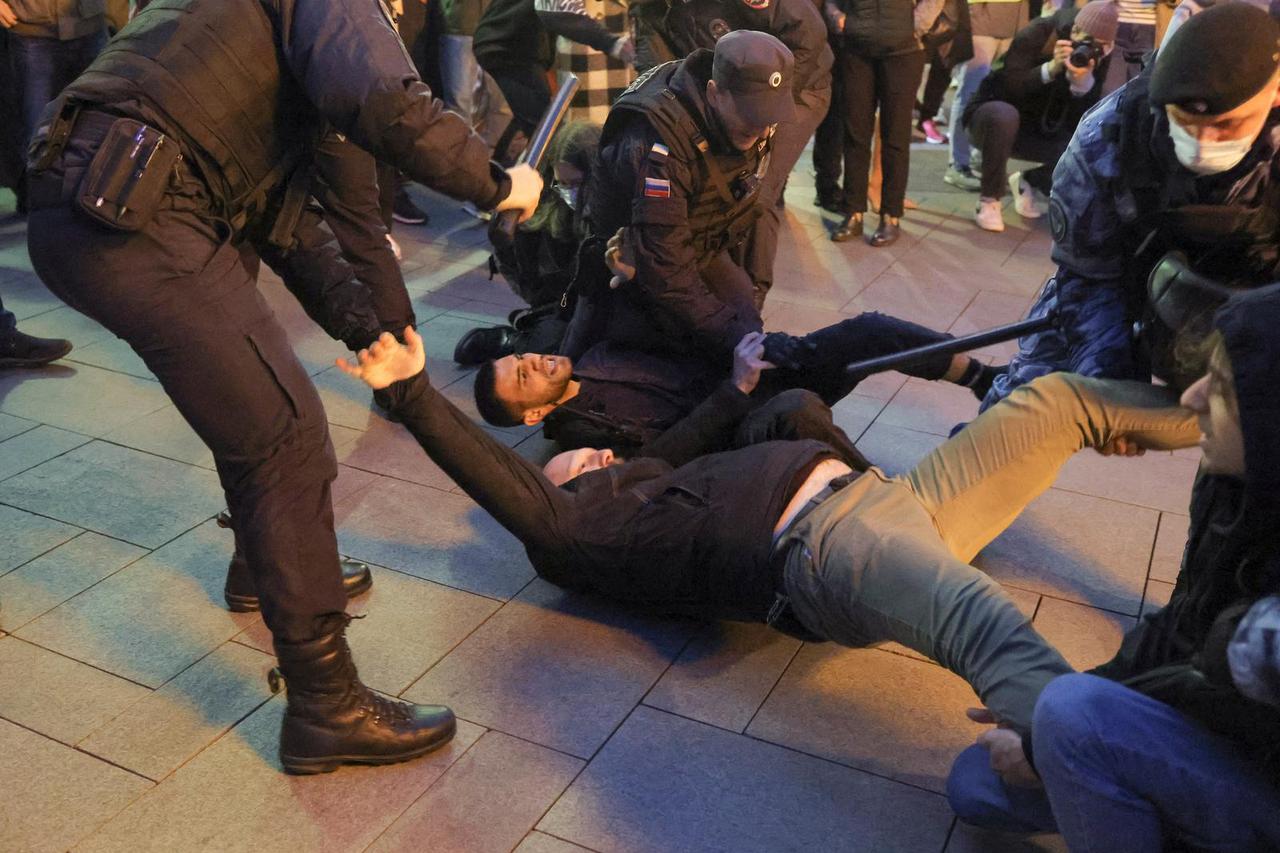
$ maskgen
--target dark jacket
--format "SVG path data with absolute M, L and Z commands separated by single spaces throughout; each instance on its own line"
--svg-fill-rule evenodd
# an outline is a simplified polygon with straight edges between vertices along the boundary
M 729 187 L 744 191 L 759 166 L 761 155 L 757 149 L 743 153 L 731 147 L 706 101 L 705 89 L 711 73 L 713 52 L 700 49 L 683 61 L 662 66 L 641 80 L 616 103 L 601 140 L 598 165 L 592 172 L 588 218 L 592 236 L 601 242 L 626 225 L 635 250 L 635 280 L 614 291 L 600 286 L 580 289 L 578 310 L 586 317 L 606 313 L 605 338 L 640 349 L 668 347 L 689 352 L 697 351 L 727 367 L 732 349 L 746 333 L 762 329 L 762 321 L 752 302 L 750 275 L 727 259 L 725 243 L 746 237 L 751 220 L 733 213 L 735 208 L 752 215 L 758 208 L 731 207 L 719 199 L 705 160 L 714 161 Z M 710 148 L 705 155 L 665 135 L 645 111 L 621 108 L 625 100 L 657 85 L 673 94 L 672 109 L 682 111 L 694 132 L 704 136 Z M 722 261 L 715 276 L 704 274 L 711 261 Z M 590 262 L 603 269 L 603 249 Z M 579 269 L 579 277 L 589 277 L 589 269 Z M 580 338 L 571 330 L 570 341 Z
M 534 0 L 492 0 L 481 16 L 474 32 L 472 49 L 478 64 L 483 68 L 503 68 L 533 66 L 547 70 L 553 65 L 555 56 L 553 40 L 543 25 L 534 8 Z
M 489 436 L 431 386 L 424 373 L 380 393 L 431 458 L 482 507 L 522 542 L 536 572 L 551 583 L 673 613 L 709 619 L 764 621 L 777 589 L 770 563 L 773 529 L 788 501 L 818 462 L 833 455 L 829 447 L 813 441 L 769 442 L 730 452 L 704 455 L 699 430 L 672 432 L 655 452 L 666 458 L 644 458 L 584 474 L 563 489 L 550 484 L 538 467 Z M 714 420 L 722 415 L 709 406 L 699 414 Z
M 773 35 L 792 51 L 795 61 L 794 95 L 798 103 L 802 92 L 823 90 L 830 87 L 834 57 L 828 42 L 825 24 L 813 0 L 702 0 L 672 3 L 667 0 L 631 0 L 630 13 L 637 21 L 637 69 L 642 72 L 663 62 L 682 59 L 698 48 L 713 49 L 718 38 L 727 32 L 742 29 L 762 31 Z
M 1048 17 L 1036 19 L 1018 32 L 1009 49 L 979 86 L 977 93 L 964 110 L 962 121 L 968 126 L 974 112 L 981 104 L 991 101 L 1004 101 L 1017 108 L 1021 119 L 1019 134 L 1030 134 L 1043 139 L 1060 141 L 1064 147 L 1070 140 L 1084 113 L 1100 100 L 1111 56 L 1103 57 L 1093 71 L 1094 84 L 1088 93 L 1077 96 L 1072 93 L 1065 73 L 1044 82 L 1041 66 L 1053 58 L 1055 42 L 1060 39 L 1069 39 L 1077 12 L 1076 7 L 1067 7 Z
M 106 0 L 7 0 L 18 22 L 9 30 L 16 35 L 67 40 L 88 36 L 103 31 L 106 24 Z
M 1127 635 L 1118 656 L 1095 671 L 1169 704 L 1207 728 L 1245 746 L 1248 755 L 1280 782 L 1280 708 L 1245 698 L 1233 684 L 1226 658 L 1227 644 L 1246 611 L 1256 600 L 1280 592 L 1280 343 L 1274 331 L 1280 327 L 1280 284 L 1236 297 L 1216 315 L 1215 325 L 1223 334 L 1230 359 L 1244 437 L 1246 475 L 1242 478 L 1214 475 L 1201 476 L 1193 490 L 1190 532 L 1178 581 L 1168 606 L 1149 616 Z
M 921 36 L 931 28 L 942 8 L 944 0 L 834 0 L 834 4 L 846 17 L 844 28 L 841 34 L 844 48 L 853 53 L 868 57 L 884 57 L 910 53 L 922 49 Z
M 178 139 L 184 157 L 195 166 L 211 190 L 216 214 L 239 226 L 262 216 L 290 173 L 301 167 L 327 124 L 383 162 L 399 167 L 412 178 L 456 198 L 491 208 L 509 192 L 509 178 L 490 160 L 488 146 L 461 117 L 447 111 L 418 78 L 386 9 L 376 0 L 329 3 L 300 0 L 155 0 L 134 18 L 65 92 L 88 106 L 139 119 Z

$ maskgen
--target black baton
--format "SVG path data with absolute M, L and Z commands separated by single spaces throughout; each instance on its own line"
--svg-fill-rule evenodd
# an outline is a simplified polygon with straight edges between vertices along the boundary
M 846 372 L 864 376 L 895 369 L 935 356 L 951 355 L 1018 338 L 1024 335 L 1051 329 L 1057 325 L 1058 314 L 1056 309 L 1039 318 L 1028 319 L 979 332 L 882 356 L 851 363 L 846 366 Z
M 547 148 L 551 139 L 561 123 L 580 82 L 576 76 L 569 73 L 561 83 L 556 95 L 517 162 L 526 163 L 536 170 L 540 167 Z M 521 210 L 505 210 L 493 217 L 488 230 L 490 242 L 499 247 L 508 247 L 513 243 Z

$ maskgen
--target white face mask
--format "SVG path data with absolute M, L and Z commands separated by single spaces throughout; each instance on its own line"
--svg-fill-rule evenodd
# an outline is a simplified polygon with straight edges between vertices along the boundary
M 1171 119 L 1169 123 L 1169 131 L 1174 147 L 1175 155 L 1180 163 L 1189 170 L 1201 175 L 1219 174 L 1228 171 L 1241 162 L 1251 148 L 1256 138 L 1208 142 L 1200 141 L 1175 121 Z

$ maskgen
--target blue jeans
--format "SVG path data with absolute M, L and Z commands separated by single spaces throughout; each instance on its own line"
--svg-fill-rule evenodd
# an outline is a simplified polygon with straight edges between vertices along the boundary
M 948 782 L 948 797 L 961 820 L 998 829 L 1025 831 L 1058 829 L 1075 853 L 1123 850 L 1127 853 L 1159 852 L 1174 839 L 1198 849 L 1229 851 L 1280 849 L 1280 791 L 1264 778 L 1235 744 L 1211 733 L 1166 704 L 1099 676 L 1072 673 L 1049 683 L 1038 700 L 1033 718 L 1033 742 L 1036 765 L 1045 787 L 1035 791 L 1006 787 L 990 768 L 985 748 L 972 746 L 957 759 Z
M 26 145 L 34 131 L 45 106 L 84 71 L 102 49 L 106 41 L 105 29 L 96 34 L 63 41 L 56 39 L 9 34 L 12 54 L 21 91 L 22 127 L 22 144 Z

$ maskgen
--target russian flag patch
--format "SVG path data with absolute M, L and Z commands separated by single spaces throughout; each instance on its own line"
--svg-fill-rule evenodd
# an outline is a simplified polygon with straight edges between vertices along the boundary
M 652 178 L 646 178 L 644 188 L 644 196 L 648 198 L 671 198 L 671 192 L 670 181 L 666 179 Z
M 656 142 L 651 145 L 651 153 L 661 157 L 667 157 L 669 154 L 669 148 L 661 143 Z

